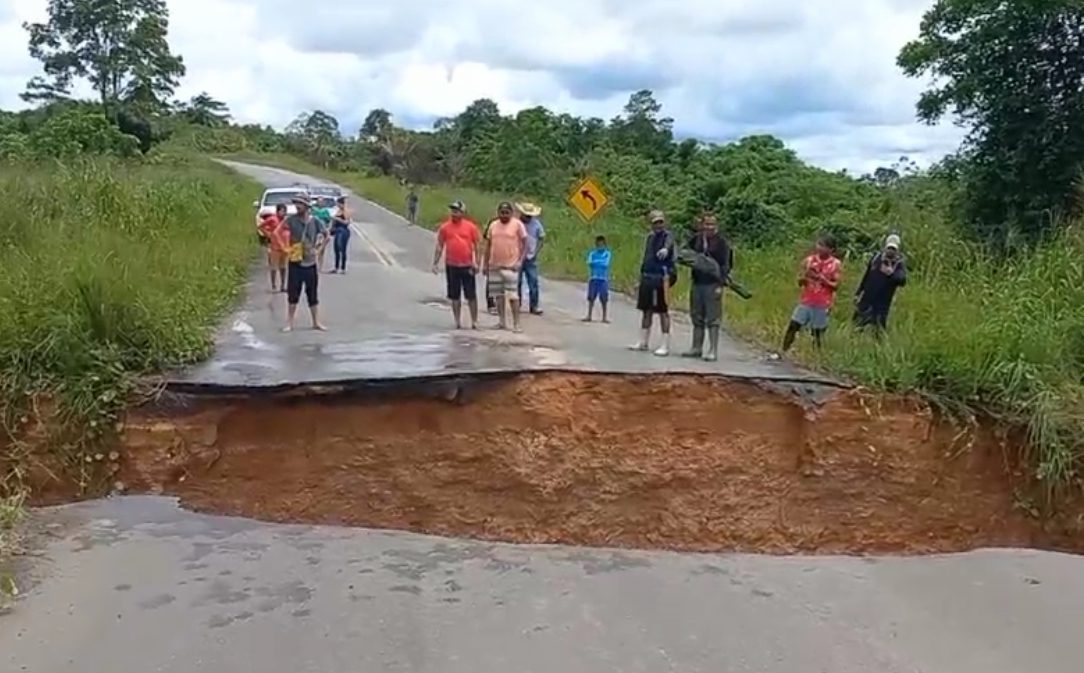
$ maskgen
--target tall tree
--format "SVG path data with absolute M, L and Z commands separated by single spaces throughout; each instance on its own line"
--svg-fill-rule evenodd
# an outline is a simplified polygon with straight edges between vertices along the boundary
M 1049 231 L 1058 218 L 1072 207 L 1072 187 L 1084 163 L 1084 14 L 1079 0 L 938 0 L 922 19 L 919 38 L 903 47 L 897 62 L 909 77 L 927 76 L 934 82 L 917 103 L 918 118 L 931 124 L 950 114 L 969 130 L 963 150 L 962 182 L 966 193 L 965 205 L 967 220 L 978 235 L 1003 248 L 1018 238 L 1033 240 Z
M 212 97 L 207 92 L 203 92 L 190 99 L 188 103 L 184 104 L 181 109 L 181 114 L 189 121 L 194 124 L 210 127 L 219 127 L 227 125 L 231 117 L 229 110 L 225 103 Z
M 168 43 L 168 10 L 164 0 L 48 0 L 48 20 L 44 23 L 23 23 L 29 34 L 29 53 L 43 64 L 44 75 L 33 78 L 22 98 L 29 101 L 69 97 L 73 81 L 86 78 L 96 91 L 107 114 L 116 115 L 118 102 L 125 96 L 147 104 L 151 101 L 165 102 L 186 71 L 181 57 L 172 53 Z
M 370 111 L 366 117 L 359 131 L 359 136 L 364 140 L 371 142 L 375 142 L 382 138 L 387 137 L 393 127 L 390 112 L 381 108 L 377 108 Z

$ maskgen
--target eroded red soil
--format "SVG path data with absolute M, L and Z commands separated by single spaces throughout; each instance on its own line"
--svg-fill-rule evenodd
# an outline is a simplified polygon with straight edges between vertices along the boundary
M 215 402 L 183 415 L 134 414 L 127 422 L 120 479 L 133 491 L 175 494 L 193 509 L 279 521 L 358 525 L 511 541 L 701 550 L 840 553 L 956 551 L 982 546 L 1024 546 L 1084 549 L 1084 534 L 1046 532 L 1014 506 L 1014 476 L 1005 459 L 1015 451 L 991 437 L 976 437 L 934 422 L 927 410 L 915 402 L 843 393 L 813 413 L 751 384 L 690 377 L 634 377 L 528 374 L 479 392 L 466 404 L 424 399 L 367 401 L 315 398 Z

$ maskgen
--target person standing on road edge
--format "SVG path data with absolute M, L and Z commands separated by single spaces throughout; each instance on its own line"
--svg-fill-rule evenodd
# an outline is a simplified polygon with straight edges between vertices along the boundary
M 818 238 L 813 252 L 803 260 L 798 280 L 798 284 L 802 289 L 798 306 L 794 310 L 784 336 L 782 347 L 784 354 L 791 348 L 799 331 L 807 325 L 811 330 L 815 348 L 819 350 L 822 346 L 822 338 L 829 325 L 829 313 L 834 303 L 835 295 L 841 281 L 842 263 L 835 255 L 835 241 L 829 236 L 825 235 Z
M 587 293 L 587 314 L 583 321 L 592 323 L 594 306 L 596 300 L 601 304 L 602 323 L 609 323 L 608 316 L 608 292 L 610 268 L 613 256 L 604 236 L 600 235 L 595 238 L 595 247 L 588 252 L 587 259 L 589 274 Z
M 419 197 L 414 187 L 411 186 L 406 200 L 407 210 L 407 218 L 411 225 L 416 224 L 419 204 Z
M 325 261 L 327 245 L 330 240 L 331 219 L 331 214 L 329 210 L 321 204 L 321 197 L 315 196 L 310 199 L 310 209 L 312 215 L 322 227 L 324 236 L 322 247 L 318 251 L 318 272 L 323 274 L 325 267 Z
M 513 331 L 520 332 L 520 307 L 517 290 L 519 275 L 526 253 L 528 236 L 522 221 L 514 217 L 514 210 L 511 202 L 503 202 L 498 205 L 496 218 L 489 223 L 486 233 L 486 249 L 483 261 L 485 273 L 487 277 L 487 294 L 495 300 L 500 329 L 507 329 L 507 310 L 511 307 Z
M 897 289 L 906 285 L 907 279 L 906 261 L 900 251 L 900 236 L 893 234 L 886 237 L 883 250 L 873 255 L 866 267 L 865 272 L 858 286 L 855 297 L 856 308 L 853 319 L 855 325 L 859 328 L 873 327 L 875 336 L 881 336 L 887 325 L 887 321 L 892 302 Z
M 347 256 L 347 251 L 351 233 L 351 218 L 346 203 L 346 198 L 343 194 L 336 199 L 336 207 L 331 217 L 331 234 L 333 241 L 335 264 L 333 273 L 346 274 Z
M 542 211 L 541 207 L 529 202 L 515 204 L 528 235 L 526 255 L 517 285 L 517 294 L 521 307 L 523 303 L 523 285 L 525 280 L 528 287 L 528 300 L 529 312 L 534 315 L 541 315 L 540 302 L 540 284 L 538 259 L 545 241 L 545 230 L 540 217 Z
M 309 211 L 309 198 L 300 194 L 293 199 L 297 209 L 296 213 L 287 217 L 285 224 L 290 236 L 290 250 L 287 283 L 287 324 L 282 331 L 289 332 L 294 329 L 297 309 L 302 291 L 304 291 L 311 316 L 313 329 L 322 331 L 326 329 L 319 320 L 318 280 L 317 257 L 322 246 L 326 245 L 326 232 L 322 225 Z
M 445 259 L 445 269 L 447 296 L 451 303 L 456 329 L 462 329 L 461 310 L 463 297 L 468 301 L 472 329 L 478 329 L 478 308 L 476 275 L 479 268 L 478 251 L 481 235 L 478 227 L 473 221 L 465 217 L 466 208 L 463 202 L 458 200 L 449 204 L 449 218 L 438 227 L 432 269 L 435 275 L 438 271 L 438 265 L 443 252 Z
M 719 275 L 715 276 L 695 267 L 691 268 L 690 305 L 690 315 L 693 326 L 692 344 L 690 350 L 683 353 L 684 357 L 702 358 L 707 361 L 717 361 L 722 312 L 722 299 L 725 283 L 730 274 L 731 250 L 726 238 L 718 233 L 718 223 L 714 214 L 707 213 L 701 218 L 699 230 L 688 243 L 689 248 L 714 260 L 719 268 Z M 704 352 L 705 332 L 707 336 L 708 350 Z
M 646 235 L 637 300 L 637 307 L 642 315 L 640 340 L 629 348 L 639 351 L 649 351 L 650 335 L 654 315 L 658 314 L 662 336 L 661 346 L 653 352 L 659 357 L 669 356 L 671 324 L 669 313 L 667 285 L 671 286 L 676 282 L 675 247 L 673 236 L 667 227 L 665 214 L 659 210 L 649 212 L 651 231 Z
M 289 242 L 288 233 L 284 228 L 287 209 L 285 204 L 278 204 L 275 213 L 264 214 L 261 219 L 260 232 L 266 246 L 271 288 L 272 292 L 286 291 L 286 280 Z

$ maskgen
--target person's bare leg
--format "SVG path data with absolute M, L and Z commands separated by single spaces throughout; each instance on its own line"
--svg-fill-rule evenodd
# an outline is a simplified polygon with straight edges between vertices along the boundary
M 512 317 L 513 329 L 514 332 L 521 332 L 520 321 L 520 316 L 521 310 L 520 301 L 515 298 L 509 298 L 508 303 L 510 304 Z
M 496 310 L 498 318 L 498 329 L 507 329 L 507 301 L 502 297 L 495 299 Z
M 601 321 L 604 323 L 609 323 L 608 316 L 608 301 L 601 301 L 601 308 L 602 316 Z
M 670 351 L 670 329 L 671 325 L 669 313 L 661 313 L 659 316 L 660 326 L 662 334 L 662 342 L 658 349 L 654 351 L 654 355 L 663 357 L 668 356 Z
M 461 300 L 451 300 L 451 306 L 453 315 L 456 329 L 462 329 L 461 315 L 461 311 L 462 305 Z
M 279 287 L 281 292 L 286 292 L 286 283 L 287 273 L 286 269 L 281 269 L 278 271 L 279 275 L 280 283 Z
M 287 310 L 287 323 L 283 330 L 285 332 L 291 332 L 294 328 L 298 304 L 294 303 L 289 303 Z
M 274 266 L 269 265 L 269 272 L 271 288 L 271 292 L 277 292 L 278 288 L 277 281 L 278 277 Z
M 593 318 L 594 304 L 594 300 L 589 300 L 588 303 L 587 313 L 583 321 L 586 322 L 592 322 Z
M 471 328 L 476 330 L 478 327 L 478 320 L 479 308 L 478 299 L 468 300 L 468 304 L 471 321 Z
M 309 308 L 311 316 L 313 329 L 321 331 L 326 331 L 326 326 L 322 324 L 319 320 L 319 306 L 317 305 L 315 306 L 310 306 Z

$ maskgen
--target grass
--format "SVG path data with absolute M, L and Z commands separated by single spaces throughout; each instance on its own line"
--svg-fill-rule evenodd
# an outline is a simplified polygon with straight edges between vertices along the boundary
M 850 328 L 850 301 L 867 257 L 845 258 L 845 281 L 839 296 L 834 323 L 823 353 L 814 353 L 805 340 L 797 345 L 794 357 L 808 365 L 876 389 L 919 393 L 943 409 L 966 415 L 980 415 L 1027 431 L 1026 458 L 1048 505 L 1070 486 L 1079 488 L 1084 439 L 1084 240 L 1072 227 L 1062 237 L 1010 263 L 996 263 L 952 234 L 952 228 L 925 209 L 913 208 L 903 224 L 904 244 L 911 270 L 910 283 L 897 296 L 888 337 L 879 343 Z M 771 348 L 778 343 L 797 297 L 797 263 L 812 241 L 796 241 L 790 246 L 762 249 L 737 249 L 735 276 L 755 294 L 748 302 L 728 293 L 726 312 L 728 326 L 742 337 Z M 586 276 L 585 255 L 597 234 L 605 234 L 614 252 L 614 286 L 629 291 L 636 283 L 644 225 L 610 211 L 593 224 L 585 224 L 561 201 L 543 200 L 548 240 L 541 265 L 549 276 L 582 279 Z M 323 171 L 293 157 L 249 155 L 243 158 L 328 177 L 397 212 L 404 212 L 406 190 L 392 179 Z M 518 195 L 495 195 L 467 188 L 421 187 L 420 222 L 428 226 L 443 220 L 448 202 L 461 198 L 481 222 L 492 214 L 498 201 Z M 685 301 L 687 282 L 677 285 L 678 301 Z
M 106 444 L 127 399 L 143 375 L 197 360 L 209 352 L 213 327 L 240 289 L 255 251 L 250 223 L 252 194 L 260 188 L 207 159 L 134 163 L 89 159 L 70 164 L 0 165 L 0 193 L 7 195 L 9 208 L 0 225 L 0 383 L 0 498 L 19 494 L 38 457 L 25 440 L 39 412 L 47 416 L 50 466 L 60 465 L 87 490 L 99 489 L 109 478 Z

